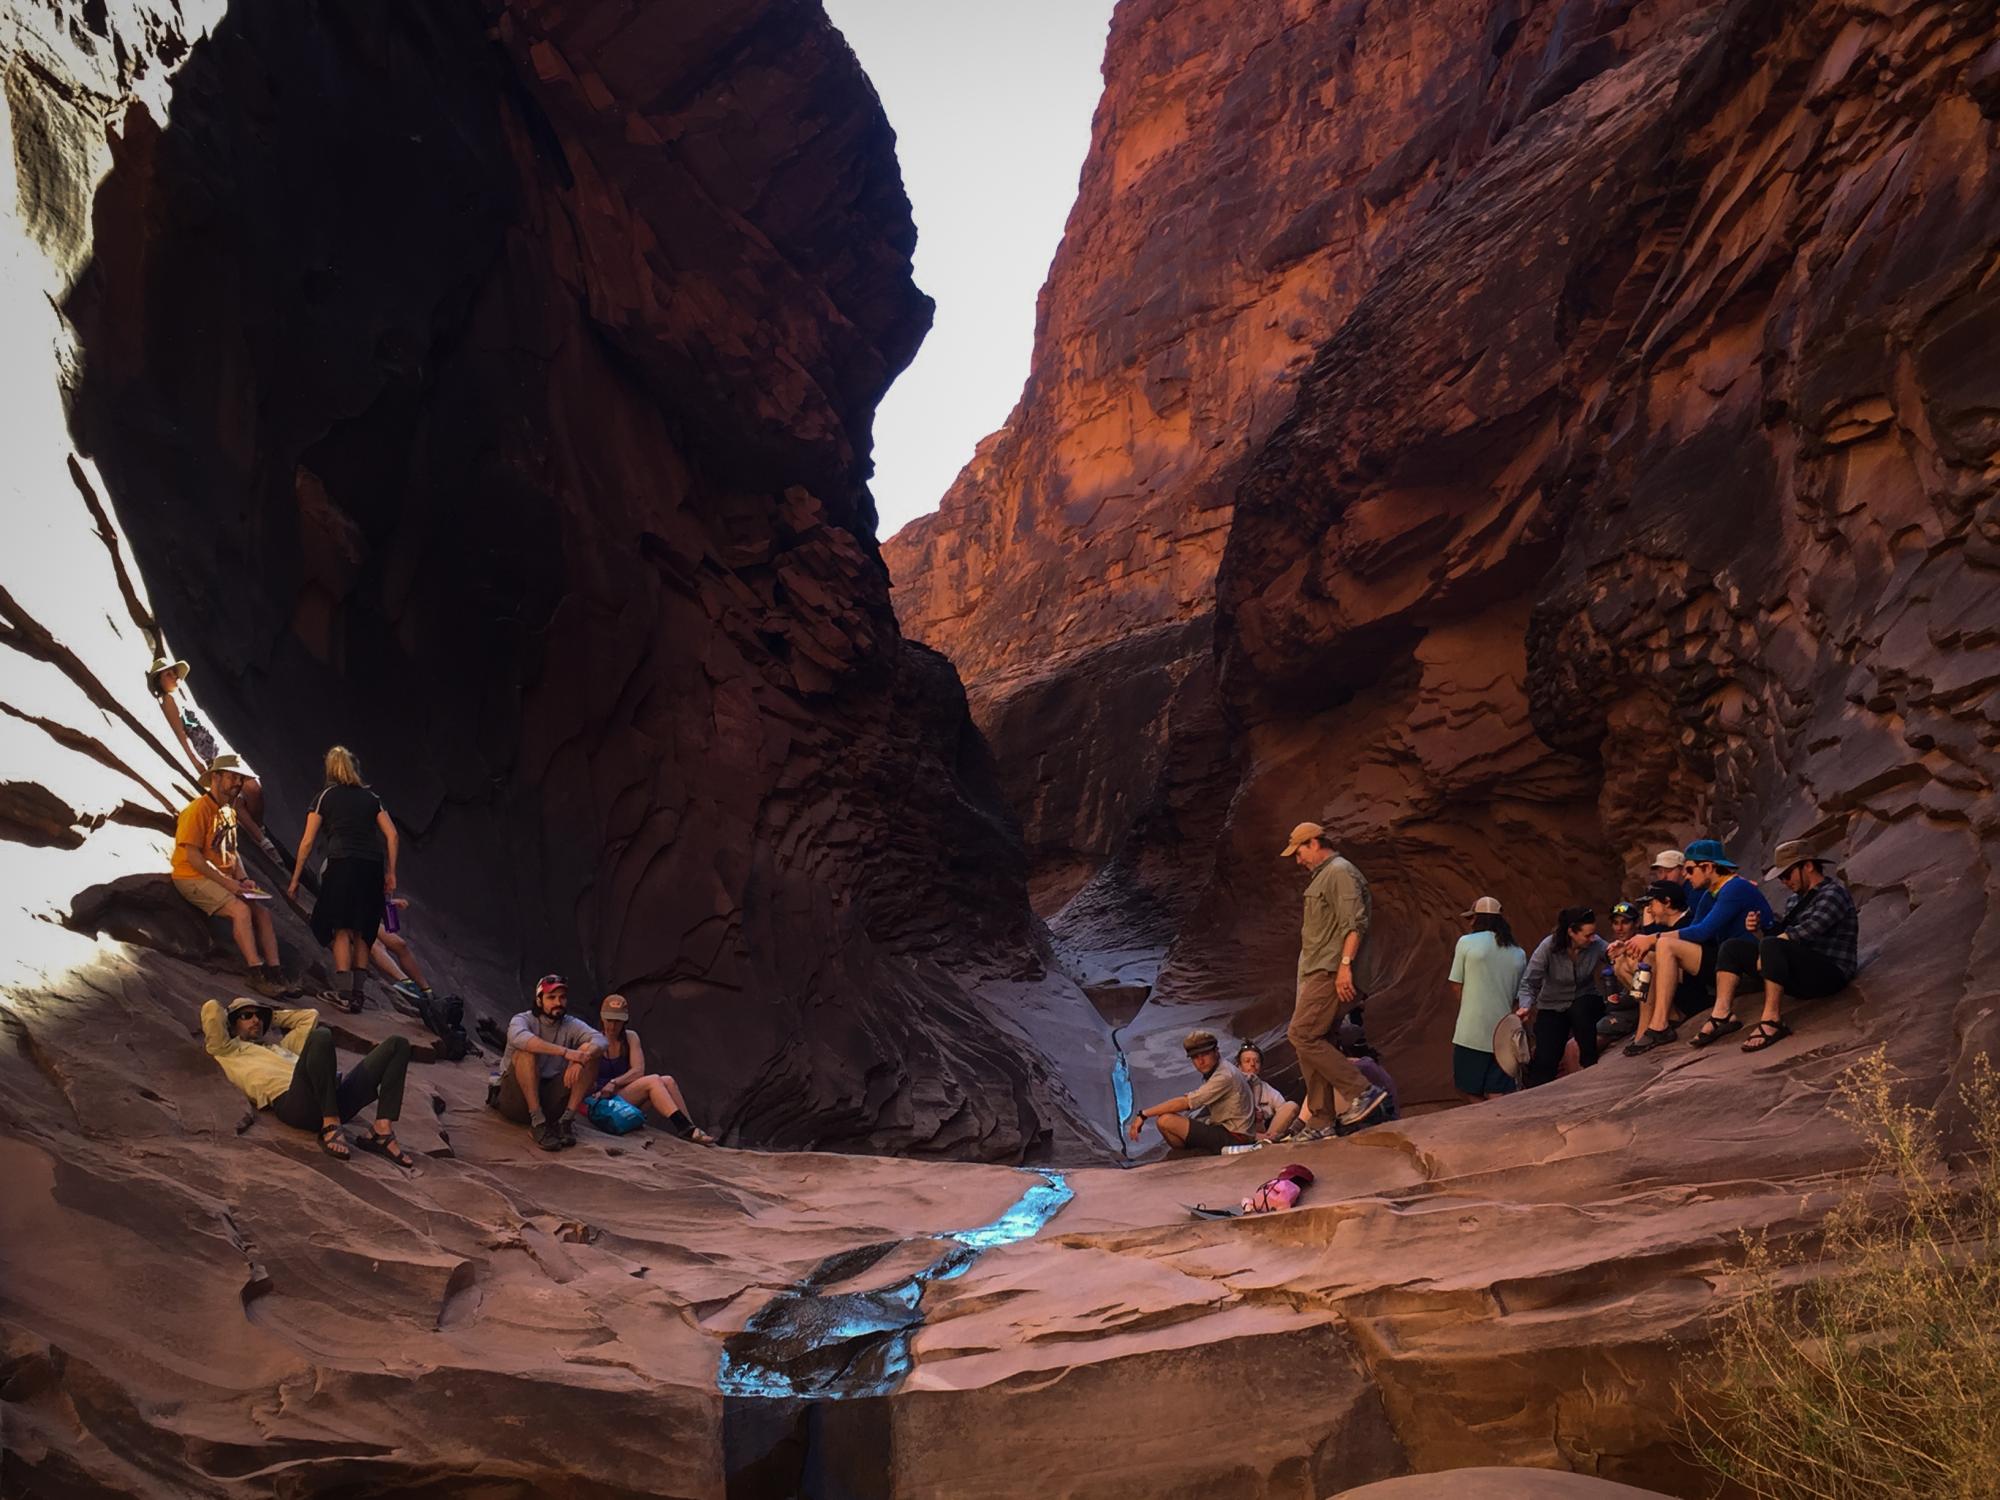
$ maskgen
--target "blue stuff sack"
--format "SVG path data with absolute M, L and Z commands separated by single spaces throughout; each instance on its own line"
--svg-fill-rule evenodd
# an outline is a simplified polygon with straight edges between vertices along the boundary
M 599 1129 L 611 1134 L 622 1135 L 641 1128 L 644 1122 L 643 1111 L 637 1106 L 617 1097 L 593 1100 L 587 1110 L 589 1121 Z

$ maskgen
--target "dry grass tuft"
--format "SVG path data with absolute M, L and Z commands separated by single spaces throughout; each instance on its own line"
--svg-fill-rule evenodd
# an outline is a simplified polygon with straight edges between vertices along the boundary
M 1827 1219 L 1824 1245 L 1804 1284 L 1791 1290 L 1767 1245 L 1753 1243 L 1746 1268 L 1753 1288 L 1723 1319 L 1715 1377 L 1681 1391 L 1694 1445 L 1713 1470 L 1762 1500 L 1993 1500 L 2000 1495 L 2000 1078 L 1983 1055 L 1964 1094 L 1974 1125 L 1976 1148 L 1953 1172 L 1942 1156 L 1935 1113 L 1898 1102 L 1887 1058 L 1880 1051 L 1853 1068 L 1841 1085 L 1839 1109 L 1870 1143 L 1868 1176 Z

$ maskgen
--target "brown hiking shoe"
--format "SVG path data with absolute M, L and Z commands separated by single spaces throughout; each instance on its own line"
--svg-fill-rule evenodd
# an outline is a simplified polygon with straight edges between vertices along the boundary
M 284 997 L 287 992 L 282 981 L 273 979 L 265 971 L 252 971 L 247 977 L 248 987 L 264 997 L 275 999 Z

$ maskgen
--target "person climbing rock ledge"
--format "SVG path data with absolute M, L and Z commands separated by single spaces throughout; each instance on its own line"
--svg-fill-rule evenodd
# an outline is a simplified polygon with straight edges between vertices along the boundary
M 339 1160 L 351 1154 L 342 1126 L 373 1101 L 377 1118 L 360 1144 L 408 1170 L 417 1162 L 397 1141 L 395 1133 L 410 1056 L 410 1043 L 402 1035 L 385 1038 L 344 1075 L 337 1070 L 334 1034 L 318 1024 L 318 1013 L 311 1009 L 275 1010 L 257 1000 L 240 996 L 225 1006 L 213 999 L 203 1002 L 201 1020 L 207 1052 L 257 1109 L 269 1108 L 276 1119 L 299 1130 L 316 1131 L 321 1149 Z
M 205 774 L 208 766 L 227 750 L 196 712 L 185 686 L 190 669 L 187 661 L 161 655 L 152 662 L 147 671 L 147 684 L 159 703 L 170 730 L 198 781 Z M 263 829 L 264 801 L 262 784 L 257 778 L 246 774 L 235 802 L 239 818 L 256 843 L 281 867 L 285 858 Z

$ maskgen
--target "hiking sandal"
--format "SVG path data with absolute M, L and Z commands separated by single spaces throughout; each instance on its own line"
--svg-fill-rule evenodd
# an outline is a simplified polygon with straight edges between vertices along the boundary
M 719 1143 L 717 1139 L 698 1126 L 690 1129 L 686 1139 L 693 1143 L 706 1146 L 713 1146 Z
M 361 1138 L 360 1143 L 363 1149 L 384 1156 L 405 1170 L 413 1169 L 416 1164 L 416 1159 L 400 1145 L 393 1130 L 385 1133 L 371 1130 Z
M 323 1152 L 339 1160 L 350 1159 L 351 1153 L 341 1126 L 337 1124 L 328 1124 L 322 1126 L 318 1132 L 319 1145 Z
M 1792 1028 L 1781 1022 L 1762 1021 L 1757 1024 L 1752 1033 L 1741 1045 L 1741 1050 L 1747 1053 L 1761 1051 L 1794 1034 Z
M 1633 1038 L 1622 1050 L 1624 1056 L 1637 1056 L 1677 1041 L 1677 1029 L 1670 1025 L 1662 1030 L 1647 1029 Z
M 1732 1015 L 1721 1017 L 1711 1016 L 1705 1019 L 1698 1033 L 1690 1039 L 1690 1046 L 1697 1049 L 1703 1048 L 1741 1029 L 1744 1023 Z

